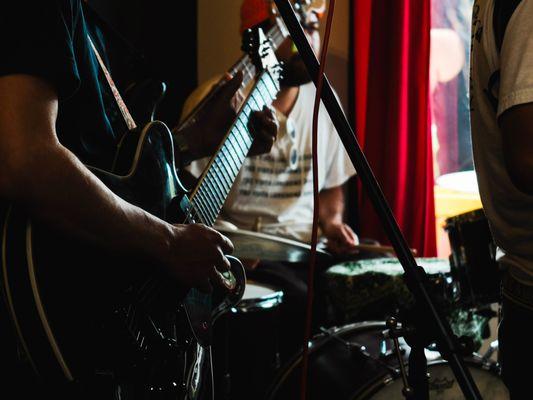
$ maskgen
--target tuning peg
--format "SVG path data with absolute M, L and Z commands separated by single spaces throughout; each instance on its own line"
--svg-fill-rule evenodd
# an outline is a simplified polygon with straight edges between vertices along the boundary
M 241 46 L 241 50 L 248 53 L 253 50 L 253 44 L 254 42 L 253 37 L 253 33 L 252 29 L 248 29 L 244 31 Z

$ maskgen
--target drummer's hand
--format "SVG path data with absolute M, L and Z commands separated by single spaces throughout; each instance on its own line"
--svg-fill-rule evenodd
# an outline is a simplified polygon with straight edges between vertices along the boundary
M 322 231 L 327 240 L 327 249 L 334 254 L 352 254 L 357 252 L 356 245 L 360 244 L 357 234 L 346 224 L 341 222 L 330 222 L 328 223 L 322 224 Z

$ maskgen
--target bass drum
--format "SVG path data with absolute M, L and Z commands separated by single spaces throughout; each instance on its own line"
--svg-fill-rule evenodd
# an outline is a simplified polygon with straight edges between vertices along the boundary
M 386 329 L 384 322 L 363 322 L 330 329 L 325 333 L 315 337 L 311 344 L 309 361 L 308 398 L 312 400 L 352 400 L 367 399 L 382 400 L 404 399 L 402 392 L 403 386 L 394 349 L 392 340 L 383 338 L 383 333 Z M 460 399 L 464 397 L 453 373 L 447 362 L 440 358 L 439 353 L 427 350 L 426 354 L 428 361 L 430 399 Z M 497 365 L 491 362 L 482 364 L 479 357 L 465 359 L 484 400 L 509 398 L 507 390 L 499 377 Z M 269 390 L 266 399 L 271 400 L 293 400 L 299 398 L 302 354 L 298 355 L 284 367 Z M 400 341 L 406 364 L 408 358 L 409 348 L 404 341 Z M 364 346 L 369 357 L 363 356 L 359 350 L 360 346 Z

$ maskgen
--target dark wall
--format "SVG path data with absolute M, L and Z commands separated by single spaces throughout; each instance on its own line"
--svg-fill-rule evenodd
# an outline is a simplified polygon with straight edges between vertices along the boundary
M 119 87 L 124 87 L 133 80 L 137 81 L 149 77 L 163 81 L 168 84 L 167 94 L 159 109 L 157 117 L 172 126 L 177 120 L 186 97 L 197 85 L 197 6 L 195 0 L 176 1 L 162 0 L 88 0 L 91 6 L 112 28 L 107 33 L 111 62 L 115 78 Z M 137 50 L 133 51 L 125 41 Z M 131 55 L 136 52 L 141 56 Z

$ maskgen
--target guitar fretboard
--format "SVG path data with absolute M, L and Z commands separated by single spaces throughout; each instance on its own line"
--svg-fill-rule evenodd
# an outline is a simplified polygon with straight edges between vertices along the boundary
M 261 74 L 238 114 L 225 139 L 211 160 L 203 174 L 198 185 L 190 197 L 190 219 L 200 222 L 208 226 L 213 225 L 249 151 L 253 141 L 253 137 L 248 128 L 251 112 L 262 110 L 265 105 L 269 106 L 277 95 L 279 88 L 278 80 L 273 78 L 268 70 Z

